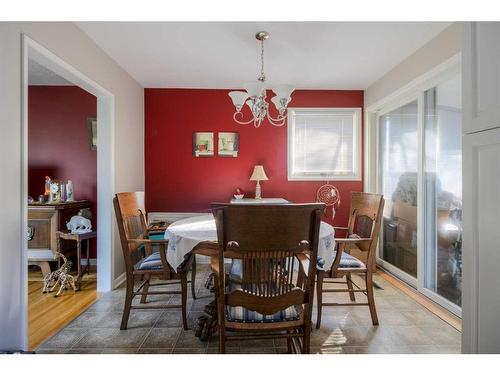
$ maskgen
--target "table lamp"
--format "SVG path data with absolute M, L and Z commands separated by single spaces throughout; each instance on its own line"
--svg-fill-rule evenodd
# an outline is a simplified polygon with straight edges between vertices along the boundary
M 250 178 L 251 181 L 256 181 L 256 188 L 255 199 L 261 199 L 261 190 L 260 181 L 264 181 L 268 180 L 268 178 L 266 174 L 262 165 L 256 165 Z

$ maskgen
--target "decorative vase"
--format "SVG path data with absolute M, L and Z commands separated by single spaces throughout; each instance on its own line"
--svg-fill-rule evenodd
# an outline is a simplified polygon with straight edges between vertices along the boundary
M 71 180 L 68 180 L 67 184 L 66 185 L 66 201 L 69 202 L 74 202 L 74 195 L 73 184 Z

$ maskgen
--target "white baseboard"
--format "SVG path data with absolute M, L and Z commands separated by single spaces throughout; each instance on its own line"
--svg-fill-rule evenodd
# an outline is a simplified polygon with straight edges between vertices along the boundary
M 90 266 L 97 266 L 97 259 L 95 258 L 90 258 Z M 82 266 L 86 266 L 87 264 L 87 260 L 86 258 L 82 258 L 80 261 L 80 265 Z
M 126 281 L 126 273 L 124 272 L 116 278 L 115 278 L 113 282 L 112 289 L 116 289 L 117 288 Z

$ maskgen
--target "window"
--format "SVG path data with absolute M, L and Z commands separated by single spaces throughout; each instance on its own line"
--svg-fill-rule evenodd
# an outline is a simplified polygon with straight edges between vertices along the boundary
M 288 113 L 288 180 L 361 180 L 360 152 L 361 148 L 361 108 L 289 108 Z

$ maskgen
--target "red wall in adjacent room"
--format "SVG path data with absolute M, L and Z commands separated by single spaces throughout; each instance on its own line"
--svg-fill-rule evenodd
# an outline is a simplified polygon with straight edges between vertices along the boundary
M 249 181 L 254 165 L 263 164 L 269 180 L 262 182 L 262 197 L 282 197 L 296 203 L 315 201 L 317 188 L 324 182 L 287 181 L 287 127 L 274 127 L 265 121 L 258 130 L 251 125 L 237 125 L 232 118 L 234 108 L 226 90 L 198 89 L 145 89 L 145 163 L 146 204 L 148 211 L 181 212 L 207 212 L 211 202 L 228 202 L 237 186 L 243 189 L 248 197 L 254 197 L 255 182 Z M 222 158 L 217 156 L 205 158 L 192 157 L 192 134 L 196 131 L 213 131 L 215 147 L 217 152 L 217 132 L 240 132 L 240 149 L 238 158 Z M 292 107 L 363 107 L 363 91 L 311 90 L 298 90 L 293 93 Z M 342 202 L 335 221 L 339 223 L 347 219 L 350 191 L 363 191 L 363 181 L 332 182 L 340 191 Z
M 28 101 L 28 119 L 29 123 L 28 140 L 28 194 L 36 200 L 44 191 L 44 177 L 47 175 L 53 179 L 59 179 L 65 182 L 69 179 L 73 180 L 75 199 L 80 200 L 89 200 L 94 218 L 92 222 L 93 228 L 97 227 L 96 217 L 97 211 L 97 152 L 89 149 L 88 142 L 87 117 L 96 117 L 97 107 L 96 97 L 75 86 L 30 86 Z M 94 239 L 91 243 L 91 257 L 96 258 L 96 243 Z

